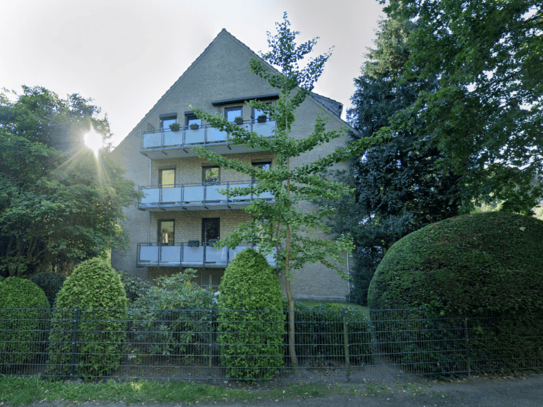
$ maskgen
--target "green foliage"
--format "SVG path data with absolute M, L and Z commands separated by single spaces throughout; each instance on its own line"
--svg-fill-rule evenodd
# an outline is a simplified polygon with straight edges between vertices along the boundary
M 52 273 L 41 273 L 32 277 L 32 281 L 42 289 L 45 293 L 49 302 L 51 307 L 53 307 L 57 295 L 66 279 L 66 277 L 60 274 Z
M 462 190 L 465 201 L 490 202 L 496 199 L 502 201 L 504 210 L 530 214 L 543 195 L 541 169 L 542 157 L 543 117 L 541 113 L 543 96 L 543 71 L 541 67 L 541 56 L 543 52 L 543 11 L 540 0 L 467 1 L 461 0 L 391 0 L 385 10 L 389 16 L 400 21 L 416 21 L 416 28 L 410 36 L 407 77 L 425 80 L 438 78 L 437 88 L 418 93 L 415 101 L 395 114 L 389 126 L 381 130 L 380 135 L 393 134 L 410 128 L 415 121 L 420 120 L 429 136 L 423 142 L 439 149 L 444 156 L 441 164 L 462 176 Z
M 121 271 L 119 272 L 121 281 L 123 283 L 128 300 L 131 305 L 138 300 L 143 296 L 145 296 L 148 291 L 151 287 L 151 284 L 147 281 L 141 279 L 141 278 L 129 275 L 127 272 Z
M 48 373 L 58 376 L 69 376 L 71 371 L 72 353 L 72 343 L 74 336 L 75 325 L 77 324 L 77 342 L 75 375 L 80 376 L 107 376 L 119 366 L 121 355 L 126 337 L 128 300 L 118 273 L 102 259 L 95 258 L 81 263 L 67 279 L 57 297 L 53 314 L 49 350 Z
M 192 269 L 187 269 L 183 272 L 167 277 L 161 277 L 156 280 L 156 285 L 150 286 L 142 296 L 132 304 L 132 308 L 130 312 L 136 341 L 136 348 L 132 350 L 133 354 L 142 353 L 162 355 L 179 355 L 183 354 L 189 356 L 209 355 L 210 344 L 211 340 L 210 332 L 214 315 L 213 292 L 193 282 L 196 272 Z
M 0 284 L 0 297 L 1 301 L 0 316 L 0 372 L 6 372 L 8 368 L 18 365 L 33 362 L 43 350 L 43 337 L 46 333 L 49 310 L 49 304 L 43 291 L 35 284 L 29 280 L 13 277 L 9 277 Z
M 335 232 L 353 235 L 356 247 L 351 275 L 352 283 L 349 301 L 367 305 L 367 291 L 372 277 L 384 254 L 400 238 L 431 223 L 458 215 L 461 203 L 457 185 L 459 177 L 442 168 L 439 163 L 444 157 L 437 148 L 423 141 L 428 137 L 422 121 L 414 120 L 409 127 L 393 134 L 387 142 L 367 150 L 359 159 L 353 160 L 348 174 L 343 174 L 355 189 L 355 193 L 344 197 L 336 205 L 338 210 L 334 218 Z M 350 135 L 353 141 L 372 136 L 382 128 L 390 125 L 390 120 L 397 112 L 413 103 L 421 92 L 436 89 L 436 80 L 432 78 L 424 79 L 406 77 L 406 63 L 410 55 L 409 36 L 417 26 L 412 23 L 389 19 L 381 21 L 374 48 L 367 55 L 368 60 L 363 66 L 361 76 L 355 79 L 356 91 L 352 98 L 354 107 L 347 112 L 356 132 Z
M 275 377 L 283 365 L 284 316 L 282 309 L 282 299 L 281 288 L 274 271 L 269 265 L 263 255 L 250 248 L 237 254 L 233 261 L 228 266 L 219 288 L 219 336 L 218 340 L 221 346 L 221 363 L 226 369 L 227 377 L 243 379 L 269 379 Z
M 126 247 L 127 235 L 119 225 L 124 219 L 122 208 L 132 204 L 138 193 L 133 189 L 133 184 L 122 177 L 124 170 L 108 158 L 108 151 L 102 151 L 98 164 L 91 151 L 82 148 L 83 133 L 88 132 L 91 126 L 106 139 L 111 136 L 107 119 L 98 119 L 99 108 L 91 104 L 91 100 L 75 94 L 62 99 L 52 92 L 40 87 L 33 88 L 23 87 L 23 94 L 0 93 L 0 272 L 14 276 L 50 271 L 70 270 L 77 263 L 109 250 L 113 247 Z
M 372 332 L 369 318 L 360 310 L 350 307 L 349 304 L 322 303 L 310 309 L 300 302 L 296 302 L 295 306 L 296 320 L 296 342 L 299 346 L 298 356 L 308 359 L 320 359 L 335 360 L 342 365 L 345 361 L 345 331 L 346 329 L 349 348 L 349 356 L 352 363 L 364 363 L 368 364 L 373 362 L 372 339 Z M 283 306 L 284 312 L 288 312 L 288 304 L 284 301 Z
M 543 252 L 540 247 L 543 236 L 543 222 L 533 218 L 499 212 L 489 212 L 478 214 L 461 216 L 433 224 L 409 235 L 398 241 L 385 255 L 370 285 L 368 301 L 371 309 L 390 309 L 421 308 L 417 319 L 430 321 L 440 317 L 466 316 L 481 339 L 481 343 L 472 343 L 474 359 L 484 360 L 488 355 L 507 356 L 514 368 L 528 367 L 533 360 L 541 357 L 543 325 L 540 318 L 543 311 Z M 442 337 L 443 330 L 428 330 L 425 334 L 428 339 L 435 339 L 435 345 L 428 345 L 428 362 L 435 362 L 434 370 L 446 369 L 439 357 L 447 357 L 443 347 L 464 346 L 463 341 L 438 342 L 452 338 Z M 382 337 L 381 341 L 406 343 L 399 325 L 386 337 Z M 451 334 L 465 335 L 463 330 L 455 329 L 448 323 L 438 321 L 427 324 L 437 324 Z M 404 349 L 406 361 L 415 353 Z M 490 317 L 490 325 L 476 322 Z M 372 321 L 379 322 L 378 313 L 372 313 Z M 419 332 L 421 329 L 406 329 L 404 331 Z M 419 347 L 415 341 L 408 346 Z

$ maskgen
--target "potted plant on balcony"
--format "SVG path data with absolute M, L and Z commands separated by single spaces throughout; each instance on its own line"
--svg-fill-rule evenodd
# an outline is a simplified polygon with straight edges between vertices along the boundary
M 234 122 L 238 125 L 242 125 L 243 123 L 243 117 L 241 116 L 237 116 L 236 118 L 235 116 Z
M 179 130 L 181 126 L 179 123 L 176 122 L 169 125 L 169 126 L 171 130 L 172 131 L 176 132 L 179 131 Z
M 199 129 L 199 125 L 197 123 L 194 123 L 190 124 L 190 129 L 193 130 L 197 130 Z
M 268 117 L 264 114 L 262 114 L 257 117 L 257 121 L 258 123 L 262 123 L 266 122 L 267 118 Z
M 189 240 L 188 243 L 188 247 L 199 247 L 199 241 L 197 240 Z

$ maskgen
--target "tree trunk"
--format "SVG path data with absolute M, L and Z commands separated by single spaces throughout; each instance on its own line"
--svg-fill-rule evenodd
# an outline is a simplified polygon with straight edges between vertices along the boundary
M 298 369 L 298 361 L 296 353 L 295 344 L 295 328 L 294 301 L 291 290 L 290 281 L 285 273 L 285 283 L 286 289 L 289 308 L 288 318 L 289 322 L 289 353 L 293 367 Z

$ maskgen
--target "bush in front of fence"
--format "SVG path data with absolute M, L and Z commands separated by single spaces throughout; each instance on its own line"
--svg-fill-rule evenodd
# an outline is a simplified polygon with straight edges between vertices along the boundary
M 49 304 L 45 293 L 34 283 L 26 279 L 11 277 L 4 280 L 0 285 L 0 297 L 1 301 L 0 318 L 0 372 L 8 372 L 10 368 L 26 365 L 33 362 L 43 350 L 43 342 L 42 337 L 47 329 L 48 323 Z
M 323 303 L 311 308 L 297 301 L 295 305 L 296 337 L 297 353 L 301 364 L 310 365 L 315 364 L 319 365 L 333 363 L 343 365 L 347 363 L 346 355 L 350 364 L 359 366 L 373 362 L 371 325 L 368 317 L 360 310 L 345 304 Z M 288 314 L 288 303 L 284 300 L 284 311 Z
M 81 263 L 67 279 L 57 297 L 52 317 L 47 374 L 59 377 L 71 376 L 98 377 L 107 376 L 118 367 L 123 353 L 127 327 L 127 316 L 128 301 L 118 273 L 102 259 L 95 258 Z
M 122 282 L 124 286 L 127 297 L 130 304 L 133 304 L 143 296 L 145 296 L 151 287 L 151 284 L 147 281 L 143 280 L 140 278 L 129 274 L 125 271 L 120 271 L 119 274 Z
M 130 312 L 132 322 L 133 340 L 130 344 L 131 355 L 140 356 L 144 355 L 155 356 L 185 355 L 188 359 L 203 356 L 209 356 L 212 339 L 212 321 L 214 313 L 213 292 L 196 284 L 194 280 L 196 273 L 195 269 L 186 269 L 185 271 L 168 277 L 161 277 L 156 280 L 156 285 L 149 287 L 132 305 Z M 186 359 L 187 364 L 193 361 Z
M 218 322 L 221 363 L 226 369 L 226 376 L 231 378 L 248 379 L 269 379 L 275 377 L 283 366 L 283 343 L 285 332 L 284 322 L 285 316 L 282 310 L 282 296 L 280 284 L 273 269 L 268 263 L 263 255 L 250 248 L 237 254 L 226 270 L 220 286 Z
M 40 273 L 32 277 L 31 281 L 40 287 L 45 293 L 49 302 L 51 307 L 54 307 L 54 302 L 58 293 L 61 289 L 64 282 L 66 281 L 66 277 L 60 274 L 54 273 Z
M 424 308 L 416 313 L 417 320 L 409 316 L 410 312 L 401 317 L 406 323 L 391 322 L 397 318 L 379 311 L 371 313 L 379 341 L 397 355 L 401 363 L 417 372 L 428 372 L 480 370 L 494 370 L 528 368 L 543 359 L 543 251 L 540 246 L 543 239 L 543 222 L 534 218 L 500 212 L 494 212 L 456 217 L 430 225 L 403 238 L 389 249 L 378 268 L 370 286 L 368 299 L 371 309 L 404 308 Z

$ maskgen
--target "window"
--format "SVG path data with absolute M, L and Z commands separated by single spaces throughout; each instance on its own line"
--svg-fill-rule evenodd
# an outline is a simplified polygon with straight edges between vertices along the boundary
M 257 120 L 260 115 L 265 115 L 268 119 L 269 117 L 269 115 L 263 111 L 259 109 L 253 108 L 252 111 L 252 118 L 253 120 Z
M 202 241 L 204 246 L 213 246 L 215 242 L 217 242 L 220 238 L 220 218 L 202 218 Z
M 163 245 L 173 246 L 174 242 L 174 236 L 175 220 L 158 220 L 158 242 Z
M 252 165 L 253 167 L 258 168 L 265 171 L 269 170 L 271 168 L 272 162 L 270 161 L 264 161 L 260 162 L 253 162 Z M 257 179 L 253 177 L 253 180 Z
M 217 166 L 210 166 L 208 167 L 202 167 L 202 181 L 204 185 L 214 185 L 219 183 L 220 181 L 220 168 Z
M 218 288 L 220 284 L 221 276 L 219 275 L 202 275 L 201 278 L 201 285 L 202 287 L 211 288 L 217 289 Z
M 185 123 L 187 127 L 191 125 L 192 124 L 196 124 L 200 126 L 202 125 L 202 119 L 197 118 L 197 116 L 193 114 L 187 114 L 185 117 Z
M 173 114 L 174 115 L 162 115 L 160 116 L 161 124 L 161 131 L 171 131 L 170 127 L 168 127 L 172 124 L 177 122 L 177 115 Z
M 175 169 L 160 169 L 159 172 L 159 185 L 163 188 L 171 188 L 175 186 Z
M 241 116 L 243 116 L 243 109 L 240 105 L 240 107 L 236 107 L 228 108 L 225 109 L 225 115 L 226 119 L 230 122 L 234 122 L 236 117 Z

